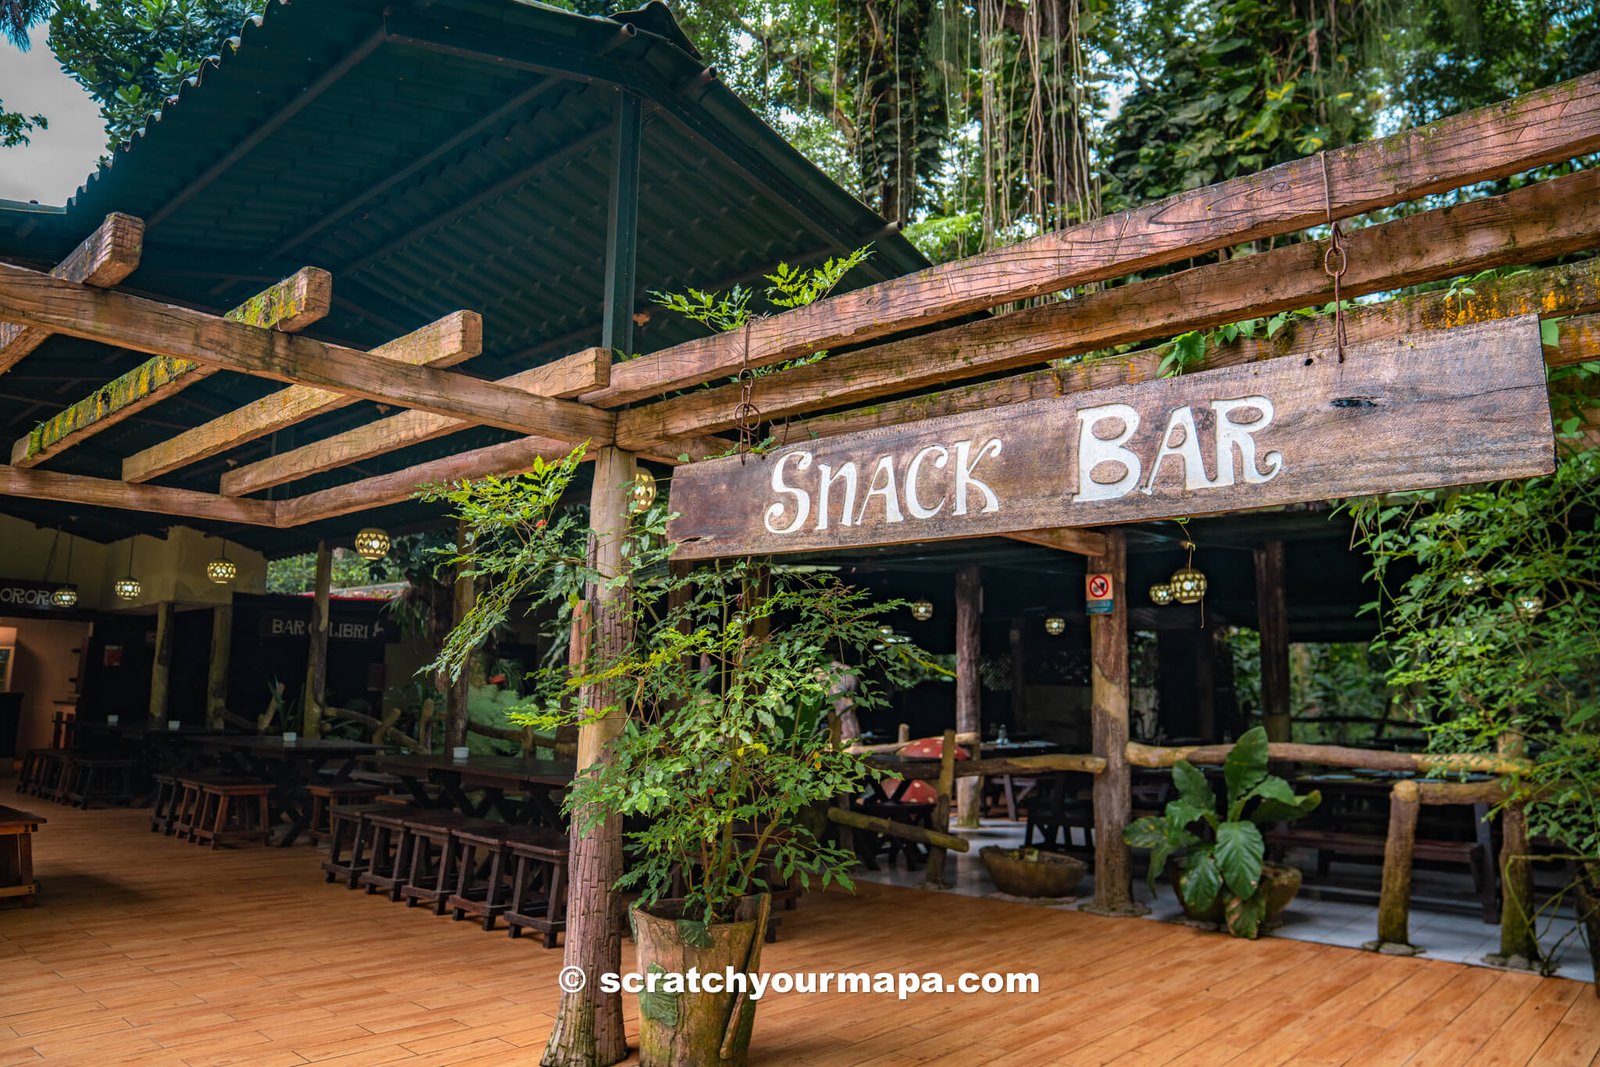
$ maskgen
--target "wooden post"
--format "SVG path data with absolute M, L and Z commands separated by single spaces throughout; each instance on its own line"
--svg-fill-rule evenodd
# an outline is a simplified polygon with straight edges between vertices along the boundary
M 1501 864 L 1502 896 L 1500 960 L 1507 963 L 1516 958 L 1522 965 L 1531 966 L 1540 958 L 1533 912 L 1534 893 L 1531 867 L 1526 858 L 1531 852 L 1524 803 L 1512 800 L 1502 808 L 1502 843 Z M 1499 755 L 1509 759 L 1524 759 L 1527 754 L 1525 739 L 1520 734 L 1507 733 L 1498 737 L 1497 748 Z
M 956 730 L 981 737 L 981 617 L 982 583 L 981 568 L 972 564 L 957 571 L 955 597 L 956 602 L 955 637 L 956 661 Z M 978 827 L 983 783 L 981 779 L 963 779 L 957 787 L 956 822 L 961 827 Z
M 1400 780 L 1391 789 L 1389 825 L 1385 846 L 1379 906 L 1377 942 L 1370 947 L 1393 950 L 1410 947 L 1408 926 L 1410 893 L 1415 836 L 1420 806 L 1419 786 L 1415 781 Z
M 466 745 L 469 719 L 468 701 L 478 654 L 475 650 L 471 661 L 463 665 L 459 675 L 446 689 L 446 732 L 445 743 L 447 748 Z M 453 624 L 459 627 L 475 604 L 475 582 L 464 574 L 464 566 L 458 572 L 453 585 Z M 458 551 L 464 550 L 467 537 L 467 524 L 463 521 L 458 521 L 457 539 Z
M 1260 635 L 1261 711 L 1269 741 L 1291 742 L 1290 686 L 1287 609 L 1285 587 L 1285 551 L 1282 541 L 1271 541 L 1255 551 L 1255 565 L 1258 629 Z
M 937 781 L 937 795 L 933 817 L 933 829 L 940 833 L 949 833 L 952 792 L 955 786 L 954 771 L 956 744 L 956 731 L 946 730 L 942 739 L 940 769 Z M 934 845 L 930 850 L 925 875 L 926 885 L 930 888 L 946 888 L 950 883 L 945 876 L 946 849 Z M 981 782 L 981 777 L 971 780 Z
M 909 724 L 901 723 L 897 727 L 897 744 L 905 744 L 910 742 L 910 731 Z
M 158 726 L 167 722 L 169 679 L 173 650 L 173 629 L 175 604 L 171 602 L 162 602 L 157 605 L 157 619 L 150 691 L 149 719 Z
M 308 739 L 320 738 L 324 715 L 326 687 L 327 649 L 329 622 L 329 594 L 331 585 L 332 551 L 326 541 L 319 541 L 316 556 L 311 622 L 308 634 L 308 658 L 303 700 L 301 735 Z
M 230 592 L 228 601 L 213 607 L 213 625 L 208 672 L 206 723 L 209 728 L 222 728 L 224 721 L 224 713 L 227 709 L 233 611 L 232 596 Z
M 1111 575 L 1114 609 L 1109 613 L 1090 616 L 1092 728 L 1094 754 L 1106 759 L 1105 771 L 1095 777 L 1093 791 L 1095 822 L 1095 898 L 1083 910 L 1106 915 L 1143 914 L 1147 909 L 1132 899 L 1131 856 L 1122 834 L 1131 819 L 1131 776 L 1126 750 L 1129 734 L 1129 675 L 1128 592 L 1126 582 L 1126 540 L 1121 529 L 1106 530 L 1106 555 L 1088 558 L 1088 572 Z

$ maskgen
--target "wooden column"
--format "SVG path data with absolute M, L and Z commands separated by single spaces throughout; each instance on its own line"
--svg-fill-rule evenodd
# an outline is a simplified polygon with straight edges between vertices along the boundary
M 1090 617 L 1092 729 L 1093 752 L 1106 760 L 1105 770 L 1094 779 L 1093 794 L 1095 821 L 1095 899 L 1083 909 L 1107 915 L 1139 914 L 1147 910 L 1132 898 L 1131 856 L 1122 834 L 1131 819 L 1131 774 L 1125 749 L 1129 738 L 1129 641 L 1125 535 L 1120 529 L 1105 530 L 1106 554 L 1088 558 L 1088 572 L 1111 574 L 1114 606 L 1113 612 Z
M 622 869 L 621 821 L 613 816 L 586 835 L 578 831 L 583 819 L 575 814 L 570 855 L 568 907 L 563 966 L 579 968 L 587 979 L 582 991 L 562 993 L 555 1022 L 541 1060 L 541 1067 L 606 1067 L 622 1060 L 628 1053 L 620 994 L 603 994 L 598 987 L 601 973 L 620 971 L 621 915 L 613 886 Z M 628 354 L 632 349 L 642 100 L 626 89 L 617 95 L 610 182 L 605 297 L 601 346 Z M 621 567 L 620 535 L 626 530 L 629 513 L 628 485 L 637 471 L 636 458 L 611 446 L 599 449 L 593 469 L 590 522 L 596 536 L 595 561 L 602 573 L 616 573 Z M 628 591 L 596 588 L 589 597 L 590 633 L 600 653 L 624 644 L 626 615 L 617 599 Z M 578 741 L 578 773 L 602 759 L 608 742 L 622 732 L 623 718 L 616 715 L 581 726 Z M 580 697 L 589 706 L 604 694 L 585 692 Z
M 1401 780 L 1391 788 L 1389 824 L 1384 854 L 1378 920 L 1378 939 L 1375 948 L 1409 946 L 1409 901 L 1416 831 L 1420 806 L 1419 788 L 1415 781 Z
M 1531 867 L 1525 858 L 1531 851 L 1528 833 L 1525 805 L 1513 800 L 1501 810 L 1502 846 L 1500 867 L 1502 896 L 1500 957 L 1507 962 L 1516 956 L 1531 965 L 1540 958 L 1534 918 L 1534 893 Z M 1500 736 L 1497 746 L 1499 754 L 1508 759 L 1521 759 L 1527 756 L 1526 741 L 1521 735 L 1508 733 Z
M 975 565 L 963 567 L 957 571 L 955 597 L 956 702 L 956 732 L 981 736 L 981 625 L 982 579 L 981 568 Z M 983 783 L 980 777 L 963 777 L 957 786 L 956 824 L 963 827 L 978 827 Z M 976 745 L 972 757 L 977 758 L 980 754 Z
M 208 671 L 206 725 L 212 728 L 221 728 L 224 723 L 224 712 L 227 707 L 233 612 L 232 595 L 230 591 L 228 601 L 213 608 L 213 624 Z
M 1271 541 L 1255 551 L 1256 596 L 1260 645 L 1262 713 L 1269 742 L 1291 742 L 1288 627 L 1285 585 L 1285 551 L 1282 541 Z
M 332 551 L 326 541 L 319 541 L 316 556 L 311 622 L 308 632 L 308 660 L 302 707 L 301 737 L 315 739 L 320 737 L 325 705 L 328 631 L 329 627 L 329 594 L 331 585 Z
M 151 677 L 149 715 L 150 720 L 157 725 L 164 724 L 167 719 L 170 668 L 172 659 L 173 629 L 175 605 L 171 601 L 157 604 L 157 620 Z
M 950 819 L 954 787 L 954 773 L 956 742 L 956 731 L 947 730 L 943 733 L 940 768 L 936 790 L 937 796 L 933 818 L 933 829 L 940 833 L 949 833 Z M 930 888 L 946 888 L 952 883 L 945 873 L 947 850 L 938 846 L 931 846 L 925 872 L 925 883 Z
M 469 719 L 468 702 L 478 654 L 475 650 L 472 660 L 463 666 L 458 677 L 449 683 L 446 693 L 446 722 L 445 743 L 447 748 L 467 745 Z M 475 603 L 475 582 L 463 573 L 465 568 L 458 570 L 453 587 L 452 616 L 454 626 L 460 626 Z M 467 537 L 467 527 L 465 521 L 458 521 L 457 541 L 458 551 L 464 549 Z

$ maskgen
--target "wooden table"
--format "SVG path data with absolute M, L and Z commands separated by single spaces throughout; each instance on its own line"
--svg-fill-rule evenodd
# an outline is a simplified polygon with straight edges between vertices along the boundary
M 30 906 L 37 898 L 38 884 L 33 877 L 31 837 L 47 820 L 26 811 L 0 806 L 0 900 L 19 899 Z
M 414 799 L 423 804 L 436 804 L 425 785 L 437 784 L 446 803 L 464 813 L 481 819 L 493 810 L 508 822 L 563 827 L 560 808 L 553 795 L 568 786 L 576 773 L 576 761 L 527 759 L 513 756 L 473 755 L 462 761 L 445 754 L 374 754 L 363 761 L 380 771 L 397 776 Z M 507 799 L 506 792 L 522 793 L 521 805 Z M 472 793 L 482 794 L 474 801 Z
M 136 790 L 134 806 L 148 805 L 154 790 L 153 775 L 159 773 L 182 774 L 198 770 L 203 762 L 198 741 L 227 736 L 253 736 L 223 729 L 194 724 L 182 725 L 174 730 L 163 724 L 150 723 L 142 714 L 137 721 L 112 724 L 101 721 L 76 723 L 77 746 L 89 754 L 107 753 L 113 746 L 119 756 L 131 748 L 139 764 L 138 779 L 143 791 Z
M 321 776 L 324 768 L 331 763 L 342 761 L 332 777 L 336 780 L 347 780 L 362 758 L 380 751 L 375 744 L 334 739 L 298 739 L 290 743 L 276 735 L 234 735 L 205 738 L 201 743 L 206 749 L 217 753 L 243 775 L 274 783 L 274 791 L 271 801 L 275 814 L 289 824 L 278 845 L 286 848 L 310 827 L 310 799 L 305 787 Z

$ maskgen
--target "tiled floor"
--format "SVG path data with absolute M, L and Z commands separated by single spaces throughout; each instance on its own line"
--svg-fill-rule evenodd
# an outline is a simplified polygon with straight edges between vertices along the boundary
M 1330 887 L 1305 886 L 1273 934 L 1283 938 L 1355 948 L 1376 938 L 1378 866 L 1336 865 Z M 1413 876 L 1416 896 L 1462 900 L 1461 911 L 1438 911 L 1414 904 L 1410 922 L 1411 939 L 1429 958 L 1484 966 L 1484 956 L 1499 950 L 1499 926 L 1484 923 L 1477 913 L 1469 879 L 1441 872 L 1417 870 Z M 990 819 L 974 832 L 956 831 L 972 841 L 971 852 L 953 855 L 956 893 L 988 897 L 996 893 L 977 852 L 986 844 L 1021 845 L 1022 824 Z M 1563 915 L 1541 922 L 1541 942 L 1549 948 L 1559 942 L 1557 975 L 1582 981 L 1593 981 L 1593 969 L 1585 946 L 1576 932 L 1569 908 Z M 1182 915 L 1169 883 L 1162 883 L 1154 900 L 1141 878 L 1135 885 L 1136 896 L 1152 908 L 1150 918 L 1168 922 Z M 899 885 L 920 885 L 925 873 L 897 866 L 891 870 L 857 872 L 857 879 Z M 1079 889 L 1081 900 L 1093 895 L 1092 870 Z M 1074 901 L 1056 907 L 1077 907 Z

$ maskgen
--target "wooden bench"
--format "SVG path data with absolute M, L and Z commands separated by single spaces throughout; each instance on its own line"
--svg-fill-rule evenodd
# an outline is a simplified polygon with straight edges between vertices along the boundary
M 96 801 L 127 806 L 134 799 L 133 778 L 138 762 L 130 759 L 103 758 L 75 755 L 66 766 L 57 795 L 59 801 L 87 810 Z
M 565 929 L 569 851 L 569 841 L 566 835 L 553 832 L 544 840 L 510 840 L 507 846 L 511 858 L 515 861 L 510 902 L 504 916 L 509 926 L 509 937 L 518 938 L 526 927 L 541 933 L 543 946 L 548 949 L 556 947 L 558 935 Z
M 26 811 L 0 806 L 0 900 L 19 900 L 25 905 L 33 905 L 40 887 L 33 877 L 31 837 L 47 820 Z
M 1484 922 L 1493 924 L 1500 920 L 1496 877 L 1490 852 L 1481 842 L 1418 838 L 1414 841 L 1413 856 L 1415 860 L 1467 868 L 1473 879 L 1474 891 L 1479 899 Z M 1292 847 L 1316 851 L 1318 875 L 1326 876 L 1334 856 L 1384 856 L 1386 841 L 1384 836 L 1304 828 L 1290 828 L 1270 831 L 1264 835 L 1267 846 L 1279 853 Z

